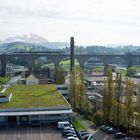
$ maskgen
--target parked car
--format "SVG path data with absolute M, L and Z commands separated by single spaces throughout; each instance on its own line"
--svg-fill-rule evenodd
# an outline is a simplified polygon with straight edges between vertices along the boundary
M 104 132 L 108 132 L 106 131 L 111 128 L 110 126 L 105 126 L 103 129 Z
M 107 130 L 107 134 L 113 134 L 117 132 L 116 129 L 112 128 L 110 128 Z
M 114 134 L 114 138 L 125 138 L 126 135 L 125 134 L 121 132 L 118 132 Z
M 84 132 L 88 132 L 86 130 L 83 130 L 79 131 L 79 134 Z
M 73 137 L 77 137 L 77 135 L 72 133 L 67 133 L 65 136 L 65 138 L 72 136 Z
M 107 125 L 102 125 L 100 128 L 101 131 L 103 131 L 103 130 L 106 126 Z
M 128 137 L 126 137 L 122 140 L 133 140 L 135 139 Z
M 88 138 L 85 140 L 95 140 L 92 134 L 90 134 Z
M 68 126 L 72 126 L 73 125 L 69 122 L 65 121 L 66 122 L 58 122 L 58 129 L 63 129 L 63 128 Z
M 78 139 L 80 138 L 71 136 L 66 138 L 64 139 L 66 140 L 80 140 Z
M 82 138 L 84 135 L 90 134 L 87 132 L 83 132 L 79 134 L 81 135 Z
M 64 126 L 63 131 L 70 130 L 76 130 L 72 127 L 65 127 Z
M 86 134 L 82 136 L 82 138 L 83 140 L 87 140 L 87 139 L 90 135 L 91 134 Z
M 64 137 L 67 133 L 77 134 L 76 133 L 76 132 L 72 130 L 67 130 L 63 132 Z

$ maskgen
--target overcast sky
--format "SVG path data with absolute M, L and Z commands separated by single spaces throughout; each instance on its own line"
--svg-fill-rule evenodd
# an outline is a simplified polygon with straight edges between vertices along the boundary
M 125 43 L 137 45 L 140 45 L 140 0 L 0 0 L 0 40 L 10 36 L 20 35 L 33 33 L 44 37 L 50 41 L 60 41 L 69 42 L 70 36 L 74 36 L 76 44 L 81 45 L 86 45 L 95 44 L 100 45 L 120 43 Z

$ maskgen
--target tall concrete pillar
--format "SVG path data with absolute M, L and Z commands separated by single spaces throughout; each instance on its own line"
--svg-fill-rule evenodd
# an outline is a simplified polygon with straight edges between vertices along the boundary
M 85 65 L 84 61 L 82 62 L 79 61 L 80 65 L 81 68 L 84 69 L 84 63 Z
M 60 67 L 59 66 L 59 61 L 53 61 L 55 69 L 56 68 Z
M 127 53 L 127 68 L 134 66 L 133 65 L 133 58 L 131 53 Z
M 127 63 L 127 73 L 130 66 L 131 68 L 133 65 L 133 58 L 131 53 L 127 53 L 126 55 Z
M 71 37 L 70 40 L 70 70 L 72 73 L 72 69 L 74 66 L 74 37 Z
M 104 64 L 104 76 L 107 76 L 107 73 L 109 64 Z
M 1 59 L 1 76 L 3 77 L 7 76 L 6 68 L 7 62 L 6 63 L 6 58 L 5 54 L 2 54 Z

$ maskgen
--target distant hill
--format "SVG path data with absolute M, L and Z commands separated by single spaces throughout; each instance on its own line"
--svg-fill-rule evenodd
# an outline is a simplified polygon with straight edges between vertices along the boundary
M 69 46 L 69 44 L 64 42 L 50 42 L 44 38 L 40 36 L 33 34 L 29 35 L 25 35 L 21 36 L 10 37 L 2 41 L 0 41 L 0 53 L 11 53 L 17 51 L 45 51 L 54 49 L 56 50 L 60 49 L 64 49 L 64 48 Z

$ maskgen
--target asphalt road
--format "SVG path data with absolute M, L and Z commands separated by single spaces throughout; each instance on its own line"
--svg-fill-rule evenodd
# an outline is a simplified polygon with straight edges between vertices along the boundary
M 111 135 L 106 134 L 106 133 L 99 130 L 97 130 L 93 135 L 96 140 L 117 140 L 115 139 L 114 139 L 114 135 L 113 134 Z M 119 140 L 121 139 L 116 139 Z
M 29 127 L 22 126 L 16 127 L 18 126 L 1 126 L 0 129 L 0 140 L 64 140 L 64 139 L 61 133 L 56 127 L 52 126 L 37 126 L 31 127 L 27 126 Z

